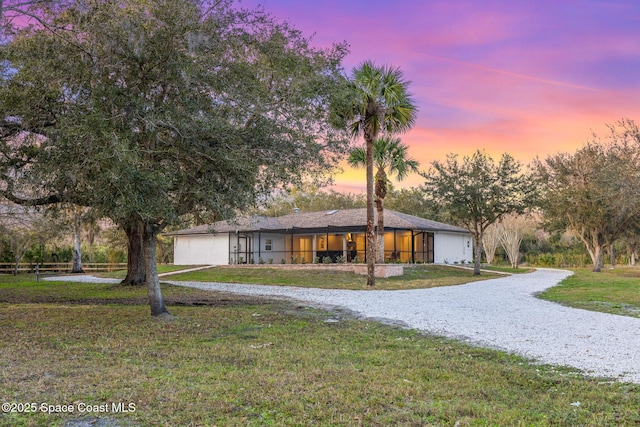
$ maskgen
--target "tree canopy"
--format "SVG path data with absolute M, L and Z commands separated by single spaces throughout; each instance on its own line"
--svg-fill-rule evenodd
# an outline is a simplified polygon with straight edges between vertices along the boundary
M 143 234 L 152 315 L 166 313 L 155 272 L 155 240 L 159 232 L 188 213 L 211 212 L 227 217 L 278 186 L 326 177 L 349 142 L 343 130 L 334 128 L 331 105 L 345 85 L 340 63 L 346 52 L 344 43 L 318 50 L 296 29 L 264 13 L 235 8 L 231 1 L 208 2 L 168 0 L 153 2 L 142 0 L 78 0 L 30 11 L 38 23 L 11 33 L 11 41 L 2 47 L 0 174 L 0 190 L 13 201 L 36 203 L 59 201 L 91 207 L 125 228 L 134 223 Z
M 622 120 L 615 125 L 610 126 L 610 132 L 604 140 L 594 134 L 590 141 L 574 153 L 559 153 L 535 162 L 536 171 L 543 185 L 542 204 L 547 227 L 552 230 L 569 230 L 576 234 L 585 245 L 592 259 L 594 272 L 598 272 L 602 269 L 604 248 L 636 227 L 636 223 L 640 220 L 640 133 L 636 124 L 630 120 Z
M 478 150 L 471 157 L 465 156 L 461 163 L 456 155 L 450 154 L 444 162 L 434 161 L 430 170 L 421 174 L 425 179 L 423 187 L 427 198 L 431 203 L 439 205 L 448 212 L 451 218 L 470 232 L 474 239 L 475 264 L 474 274 L 479 276 L 483 235 L 487 227 L 511 213 L 521 213 L 534 204 L 537 188 L 530 175 L 523 173 L 521 164 L 508 154 L 503 154 L 497 163 L 485 152 Z

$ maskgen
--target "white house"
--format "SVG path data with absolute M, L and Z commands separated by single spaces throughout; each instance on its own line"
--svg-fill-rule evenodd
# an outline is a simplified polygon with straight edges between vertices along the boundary
M 300 212 L 279 217 L 252 216 L 166 233 L 174 238 L 174 263 L 178 265 L 220 265 L 254 263 L 310 263 L 330 257 L 334 263 L 340 256 L 350 263 L 356 258 L 365 263 L 366 243 L 365 235 L 366 209 L 346 209 L 323 212 Z M 385 261 L 411 263 L 440 263 L 471 262 L 473 255 L 472 237 L 466 229 L 385 209 Z

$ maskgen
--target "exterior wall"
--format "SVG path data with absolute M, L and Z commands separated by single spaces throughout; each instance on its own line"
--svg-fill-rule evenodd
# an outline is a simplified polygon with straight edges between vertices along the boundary
M 265 263 L 276 264 L 280 264 L 282 259 L 284 259 L 289 262 L 290 255 L 287 251 L 290 245 L 290 237 L 279 234 L 259 233 L 254 233 L 253 246 L 255 260 L 254 261 L 257 265 L 260 261 L 260 257 Z M 271 249 L 269 250 L 267 246 L 270 239 L 271 243 Z
M 233 253 L 238 244 L 237 235 L 233 234 L 179 235 L 174 237 L 174 263 L 178 265 L 228 265 L 230 259 L 237 257 L 236 264 L 242 256 L 242 263 L 260 263 L 260 259 L 267 264 L 280 264 L 284 258 L 287 264 L 292 263 L 291 235 L 263 233 L 249 233 L 242 236 L 250 237 L 246 244 L 250 246 L 249 256 L 241 247 L 242 253 Z M 434 232 L 434 263 L 450 263 L 471 262 L 473 258 L 473 245 L 471 236 L 467 234 L 440 232 Z M 327 243 L 325 234 L 310 235 L 294 235 L 293 256 L 297 257 L 296 262 L 301 263 L 303 255 L 306 263 L 311 264 L 317 255 L 322 263 L 322 256 L 327 249 L 348 255 L 344 235 L 331 234 Z M 396 254 L 393 253 L 393 232 L 385 233 L 385 254 L 389 260 L 396 259 L 403 263 L 411 261 L 411 232 L 397 232 L 395 237 L 396 243 Z M 353 234 L 353 239 L 357 246 L 357 252 L 360 262 L 364 262 L 364 234 Z M 270 241 L 271 250 L 267 249 Z M 240 246 L 244 244 L 244 239 Z
M 174 236 L 174 264 L 179 265 L 227 265 L 229 262 L 229 235 L 225 234 L 215 235 L 210 234 L 206 235 L 186 235 Z
M 463 261 L 468 263 L 473 260 L 473 245 L 471 236 L 467 234 L 439 232 L 434 233 L 434 263 L 459 263 Z

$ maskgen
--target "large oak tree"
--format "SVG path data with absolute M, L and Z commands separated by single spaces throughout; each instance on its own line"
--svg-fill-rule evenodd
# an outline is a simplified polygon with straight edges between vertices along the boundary
M 3 73 L 0 90 L 0 115 L 3 119 L 0 163 L 1 191 L 13 200 L 35 204 L 55 201 L 68 202 L 90 207 L 113 220 L 134 237 L 141 240 L 152 316 L 167 313 L 159 285 L 155 257 L 157 235 L 167 226 L 178 222 L 183 215 L 202 211 L 227 218 L 278 186 L 324 175 L 344 152 L 348 139 L 332 126 L 330 103 L 345 81 L 339 64 L 346 51 L 343 44 L 316 50 L 298 30 L 261 12 L 237 9 L 230 1 L 207 2 L 175 0 L 80 0 L 31 11 L 35 24 L 17 31 L 2 49 Z

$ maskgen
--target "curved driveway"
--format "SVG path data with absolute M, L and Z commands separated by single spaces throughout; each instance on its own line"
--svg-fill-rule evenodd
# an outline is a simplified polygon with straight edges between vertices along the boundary
M 331 306 L 344 308 L 364 317 L 401 323 L 407 327 L 438 335 L 462 339 L 475 344 L 522 355 L 546 363 L 576 367 L 591 375 L 611 377 L 625 381 L 640 383 L 640 319 L 571 308 L 536 298 L 535 294 L 557 284 L 572 272 L 539 268 L 536 272 L 454 286 L 413 290 L 391 291 L 366 290 L 360 291 L 317 289 L 256 285 L 184 282 L 168 281 L 176 285 L 240 294 L 287 298 L 318 306 Z

